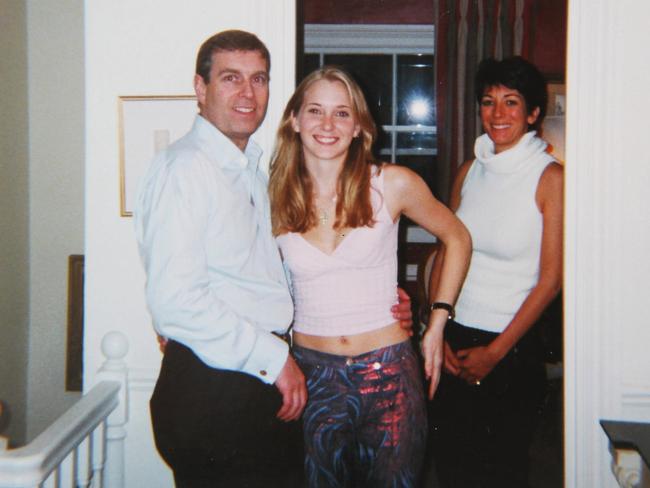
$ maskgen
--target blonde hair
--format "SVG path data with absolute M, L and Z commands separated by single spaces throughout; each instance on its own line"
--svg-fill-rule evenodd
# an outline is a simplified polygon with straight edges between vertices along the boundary
M 278 131 L 276 146 L 271 159 L 269 191 L 274 236 L 288 232 L 304 233 L 315 226 L 318 220 L 313 202 L 313 185 L 305 165 L 300 134 L 295 131 L 292 125 L 292 117 L 297 116 L 302 106 L 306 92 L 316 82 L 322 80 L 343 83 L 350 98 L 353 115 L 360 128 L 359 135 L 352 140 L 343 168 L 338 178 L 335 228 L 372 226 L 374 222 L 370 194 L 370 170 L 372 165 L 379 165 L 372 155 L 371 149 L 376 135 L 376 128 L 361 89 L 348 73 L 340 68 L 332 66 L 325 66 L 309 74 L 299 85 L 286 106 Z

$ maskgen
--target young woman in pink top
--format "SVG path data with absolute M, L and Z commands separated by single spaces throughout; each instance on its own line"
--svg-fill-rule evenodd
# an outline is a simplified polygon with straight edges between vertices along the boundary
M 397 257 L 397 226 L 400 214 L 405 215 L 438 237 L 445 245 L 447 253 L 429 325 L 422 342 L 425 376 L 429 380 L 428 395 L 431 399 L 439 380 L 443 350 L 443 329 L 450 314 L 466 272 L 471 248 L 469 234 L 452 212 L 434 198 L 421 178 L 404 167 L 375 161 L 370 153 L 376 130 L 360 88 L 347 73 L 337 68 L 327 66 L 309 75 L 298 87 L 285 109 L 271 166 L 270 193 L 273 228 L 292 282 L 295 310 L 293 336 L 294 354 L 307 379 L 309 398 L 303 417 L 307 478 L 310 487 L 384 486 L 409 487 L 417 484 L 426 437 L 425 401 L 418 358 L 412 348 L 408 333 L 390 316 L 390 308 L 396 301 Z

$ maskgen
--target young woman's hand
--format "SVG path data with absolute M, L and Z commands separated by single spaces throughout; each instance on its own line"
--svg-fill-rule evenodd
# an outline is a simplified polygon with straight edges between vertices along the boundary
M 446 372 L 455 376 L 458 376 L 460 372 L 460 365 L 459 360 L 455 353 L 447 341 L 444 341 L 444 354 L 443 367 Z
M 424 360 L 424 369 L 426 381 L 429 381 L 428 398 L 432 399 L 439 383 L 444 354 L 444 348 L 443 333 L 444 327 L 430 325 L 424 335 L 421 342 L 421 347 Z

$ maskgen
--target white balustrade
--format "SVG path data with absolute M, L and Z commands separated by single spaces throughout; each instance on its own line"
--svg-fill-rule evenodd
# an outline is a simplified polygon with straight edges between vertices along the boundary
M 124 440 L 126 436 L 125 424 L 128 420 L 128 372 L 123 358 L 128 351 L 128 343 L 126 337 L 118 332 L 109 332 L 102 340 L 102 352 L 107 359 L 99 370 L 98 381 L 112 381 L 117 382 L 122 386 L 119 391 L 118 406 L 108 417 L 106 423 L 106 451 L 105 455 L 106 463 L 103 473 L 103 488 L 124 488 Z
M 102 351 L 106 360 L 98 372 L 96 385 L 66 412 L 28 445 L 15 449 L 3 449 L 0 442 L 0 488 L 47 488 L 51 487 L 120 488 L 124 488 L 124 440 L 126 436 L 125 424 L 128 420 L 128 403 L 127 392 L 128 376 L 124 358 L 128 350 L 128 343 L 124 335 L 118 332 L 109 332 L 102 341 Z
M 650 488 L 650 471 L 645 464 L 637 450 L 629 448 L 616 448 L 610 444 L 610 451 L 612 458 L 611 469 L 620 487 L 625 488 Z

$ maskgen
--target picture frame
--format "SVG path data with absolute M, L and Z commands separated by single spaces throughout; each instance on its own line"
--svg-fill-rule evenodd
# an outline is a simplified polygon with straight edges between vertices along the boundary
M 83 383 L 83 341 L 84 319 L 84 255 L 68 255 L 68 285 L 67 308 L 67 340 L 66 363 L 66 391 L 82 392 Z
M 566 109 L 566 87 L 564 83 L 556 83 L 552 82 L 548 84 L 548 91 L 547 116 L 561 116 L 565 115 Z
M 119 121 L 120 187 L 120 216 L 131 217 L 139 181 L 156 153 L 166 148 L 169 144 L 182 136 L 190 130 L 198 110 L 195 95 L 161 95 L 157 96 L 118 96 Z

